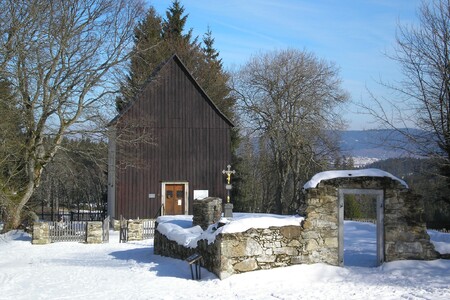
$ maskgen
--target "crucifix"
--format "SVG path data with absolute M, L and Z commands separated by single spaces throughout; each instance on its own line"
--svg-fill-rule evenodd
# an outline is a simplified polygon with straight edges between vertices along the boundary
M 227 170 L 223 170 L 222 173 L 227 176 L 227 183 L 226 187 L 227 191 L 227 203 L 231 202 L 230 201 L 230 197 L 231 183 L 231 175 L 236 173 L 236 171 L 235 170 L 231 170 L 231 165 L 227 165 Z

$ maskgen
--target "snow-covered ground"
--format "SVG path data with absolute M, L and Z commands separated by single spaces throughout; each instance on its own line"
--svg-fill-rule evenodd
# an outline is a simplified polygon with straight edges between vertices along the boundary
M 251 272 L 232 276 L 222 281 L 213 274 L 203 269 L 201 281 L 191 280 L 189 267 L 184 261 L 153 255 L 153 240 L 120 244 L 118 233 L 111 232 L 110 243 L 97 245 L 68 242 L 45 245 L 32 245 L 30 236 L 19 231 L 0 236 L 0 299 L 366 299 L 450 299 L 450 260 L 420 261 L 400 261 L 388 263 L 376 268 L 370 266 L 375 256 L 375 226 L 369 223 L 345 222 L 345 259 L 346 267 L 335 267 L 322 264 L 301 265 L 264 271 Z M 433 241 L 439 244 L 440 249 L 450 249 L 450 234 L 446 234 L 430 231 Z

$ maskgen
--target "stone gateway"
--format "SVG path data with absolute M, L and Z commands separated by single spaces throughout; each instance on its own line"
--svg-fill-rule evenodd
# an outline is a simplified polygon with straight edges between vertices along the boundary
M 324 262 L 339 265 L 344 265 L 343 256 L 343 194 L 369 194 L 377 196 L 377 245 L 378 263 L 407 259 L 430 260 L 439 258 L 440 254 L 436 252 L 427 233 L 424 217 L 424 209 L 423 200 L 409 189 L 406 183 L 389 173 L 375 169 L 361 170 L 333 171 L 320 173 L 314 176 L 311 181 L 305 184 L 306 202 L 307 207 L 306 212 L 305 230 L 314 234 L 318 233 L 321 238 L 317 241 L 319 245 L 324 245 L 319 251 L 332 248 L 336 245 L 338 249 L 337 253 L 333 250 L 333 256 L 338 261 L 322 261 Z M 333 247 L 329 242 L 334 241 Z M 326 238 L 329 238 L 327 247 Z
M 411 191 L 405 182 L 384 171 L 373 169 L 366 170 L 334 171 L 320 173 L 313 177 L 304 187 L 306 202 L 305 220 L 297 226 L 287 226 L 264 228 L 250 228 L 244 232 L 230 233 L 219 233 L 213 243 L 200 239 L 196 248 L 187 248 L 171 240 L 156 230 L 154 244 L 155 254 L 184 259 L 195 252 L 203 256 L 205 267 L 223 280 L 233 274 L 298 264 L 324 263 L 337 266 L 345 264 L 343 257 L 343 198 L 345 194 L 368 194 L 376 197 L 377 211 L 377 251 L 378 263 L 408 259 L 428 260 L 440 258 L 440 254 L 435 251 L 426 230 L 422 199 Z

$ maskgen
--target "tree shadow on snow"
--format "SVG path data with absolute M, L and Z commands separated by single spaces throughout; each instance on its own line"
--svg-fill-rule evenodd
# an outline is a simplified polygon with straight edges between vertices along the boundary
M 149 271 L 154 272 L 157 277 L 172 277 L 184 279 L 192 279 L 189 264 L 184 260 L 165 257 L 159 255 L 155 255 L 153 251 L 153 247 L 148 248 L 142 248 L 120 251 L 116 251 L 108 254 L 119 260 L 129 261 L 133 261 L 139 264 L 150 264 Z M 202 267 L 201 270 L 201 280 L 211 280 L 217 278 L 214 274 Z M 196 270 L 193 268 L 194 274 Z

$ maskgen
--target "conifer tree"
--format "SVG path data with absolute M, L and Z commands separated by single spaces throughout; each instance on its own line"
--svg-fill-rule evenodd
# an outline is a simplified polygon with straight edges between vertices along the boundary
M 127 105 L 130 100 L 134 98 L 139 89 L 150 75 L 157 65 L 166 58 L 166 54 L 163 50 L 162 40 L 162 19 L 157 13 L 154 7 L 150 7 L 144 19 L 138 23 L 134 31 L 134 46 L 133 50 L 134 54 L 131 58 L 129 69 L 129 73 L 126 77 L 120 88 L 122 94 L 116 100 L 116 109 L 120 112 Z
M 184 11 L 184 6 L 182 6 L 178 0 L 174 0 L 171 7 L 166 11 L 166 18 L 163 22 L 162 27 L 162 35 L 166 40 L 170 40 L 183 39 L 189 42 L 192 36 L 192 28 L 187 34 L 183 34 L 187 19 L 189 15 L 183 15 Z
M 166 12 L 164 19 L 158 15 L 153 7 L 150 8 L 144 20 L 140 22 L 135 31 L 134 49 L 135 53 L 131 59 L 129 73 L 121 88 L 121 96 L 117 100 L 117 109 L 119 113 L 127 103 L 132 100 L 155 68 L 166 59 L 172 55 L 177 54 L 206 93 L 222 112 L 230 119 L 234 119 L 233 110 L 234 102 L 230 95 L 230 90 L 228 86 L 229 74 L 223 70 L 222 61 L 219 57 L 219 53 L 214 47 L 214 39 L 209 27 L 203 38 L 203 48 L 197 38 L 192 36 L 193 29 L 185 30 L 188 14 L 184 14 L 185 8 L 178 0 L 174 0 Z
M 203 41 L 204 47 L 202 48 L 206 56 L 207 60 L 212 61 L 217 61 L 219 64 L 221 68 L 222 66 L 222 61 L 219 57 L 219 52 L 214 48 L 214 44 L 215 40 L 212 35 L 212 31 L 208 25 L 207 31 L 204 35 L 203 37 Z

